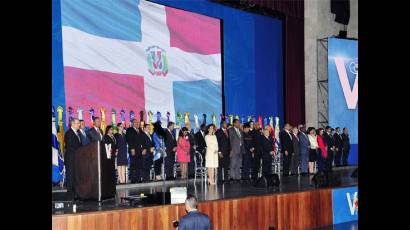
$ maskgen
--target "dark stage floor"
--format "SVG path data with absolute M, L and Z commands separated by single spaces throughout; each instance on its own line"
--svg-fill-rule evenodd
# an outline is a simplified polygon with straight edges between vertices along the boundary
M 266 188 L 258 188 L 253 186 L 251 182 L 227 182 L 221 185 L 207 185 L 199 179 L 195 183 L 192 179 L 188 183 L 187 193 L 196 195 L 199 201 L 203 201 L 263 195 L 279 193 L 297 192 L 311 190 L 315 189 L 311 181 L 312 176 L 290 176 L 280 178 L 280 186 L 277 188 L 272 187 Z M 159 182 L 143 184 L 121 186 L 117 186 L 117 193 L 115 199 L 104 201 L 99 207 L 98 202 L 84 201 L 76 203 L 76 212 L 84 212 L 119 209 L 153 206 L 164 204 L 169 204 L 169 199 L 164 199 L 163 191 L 169 192 L 171 187 L 182 187 L 186 186 L 186 180 L 179 180 L 175 181 L 167 181 L 165 187 Z M 336 179 L 334 183 L 330 187 L 347 187 L 357 185 L 357 178 L 351 178 L 351 174 L 356 168 L 356 166 L 335 168 L 333 174 Z M 140 195 L 142 192 L 149 197 L 144 199 L 131 206 L 130 203 L 120 198 Z M 53 214 L 66 214 L 73 213 L 72 208 L 61 210 L 53 210 Z M 64 190 L 60 191 L 53 191 L 53 196 L 62 195 Z

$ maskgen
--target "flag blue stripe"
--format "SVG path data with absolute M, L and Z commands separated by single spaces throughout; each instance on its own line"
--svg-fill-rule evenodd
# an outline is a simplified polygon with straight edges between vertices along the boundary
M 222 104 L 221 99 L 222 95 L 221 86 L 214 83 L 206 78 L 206 80 L 192 81 L 173 81 L 173 93 L 175 104 L 175 112 L 180 112 L 183 114 L 188 111 L 190 115 L 190 122 L 194 123 L 194 116 L 195 112 L 199 118 L 199 120 L 203 120 L 202 114 L 205 112 L 207 116 L 206 117 L 207 124 L 210 124 L 212 121 L 212 114 L 215 113 L 218 122 L 220 119 L 220 115 L 222 112 Z M 183 118 L 181 123 L 185 122 Z
M 95 0 L 62 0 L 61 5 L 62 25 L 75 28 L 80 30 L 97 36 L 130 41 L 141 41 L 141 15 L 138 8 L 139 0 L 125 0 L 117 1 Z

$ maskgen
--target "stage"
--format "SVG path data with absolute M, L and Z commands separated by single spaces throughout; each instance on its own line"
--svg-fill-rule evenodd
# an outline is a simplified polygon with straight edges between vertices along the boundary
M 356 168 L 356 166 L 335 168 L 333 174 L 335 179 L 330 187 L 318 189 L 314 187 L 311 181 L 312 176 L 298 176 L 280 177 L 280 187 L 259 188 L 254 187 L 251 181 L 233 182 L 226 182 L 220 185 L 212 186 L 207 185 L 198 178 L 196 182 L 192 179 L 188 181 L 187 193 L 196 195 L 200 201 L 199 210 L 209 215 L 213 225 L 213 229 L 267 229 L 271 226 L 277 229 L 306 229 L 332 225 L 332 188 L 357 186 L 357 178 L 351 178 L 352 173 Z M 76 202 L 76 214 L 72 209 L 61 211 L 53 211 L 53 229 L 173 229 L 172 221 L 178 219 L 185 214 L 184 204 L 170 204 L 168 199 L 164 198 L 163 190 L 169 192 L 171 187 L 183 187 L 187 185 L 187 180 L 178 180 L 174 181 L 166 181 L 164 187 L 162 182 L 155 182 L 144 184 L 118 185 L 115 199 L 105 201 L 99 206 L 97 202 Z M 133 205 L 121 198 L 131 197 L 143 193 L 150 199 L 141 200 Z M 63 191 L 54 190 L 53 196 Z

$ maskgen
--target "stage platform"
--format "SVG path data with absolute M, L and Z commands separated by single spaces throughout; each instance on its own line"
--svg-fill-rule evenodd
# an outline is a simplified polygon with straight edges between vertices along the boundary
M 226 182 L 221 185 L 206 185 L 202 180 L 188 181 L 188 194 L 195 194 L 200 202 L 199 210 L 209 215 L 213 225 L 213 229 L 267 229 L 272 226 L 278 229 L 308 229 L 332 225 L 332 188 L 357 186 L 357 179 L 350 176 L 356 168 L 356 166 L 335 168 L 333 174 L 335 179 L 331 187 L 319 189 L 314 187 L 311 181 L 312 176 L 298 176 L 280 177 L 280 187 L 260 188 L 253 187 L 252 182 Z M 178 180 L 176 181 L 166 181 L 164 187 L 162 182 L 156 182 L 144 184 L 122 185 L 117 186 L 117 193 L 115 199 L 107 200 L 99 206 L 97 202 L 76 202 L 76 214 L 72 209 L 53 212 L 53 229 L 174 229 L 171 222 L 185 215 L 184 204 L 170 204 L 168 199 L 164 199 L 162 195 L 153 195 L 148 199 L 133 206 L 121 198 L 130 197 L 142 194 L 160 194 L 164 191 L 169 192 L 171 187 L 182 187 L 187 185 L 187 180 Z M 55 190 L 53 196 L 64 191 Z

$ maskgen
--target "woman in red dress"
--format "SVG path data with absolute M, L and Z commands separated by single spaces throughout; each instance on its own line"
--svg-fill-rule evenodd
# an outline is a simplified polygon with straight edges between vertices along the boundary
M 318 147 L 318 171 L 323 171 L 324 169 L 325 160 L 326 160 L 328 156 L 327 151 L 327 145 L 324 139 L 324 130 L 323 128 L 319 128 L 317 132 L 318 133 L 317 137 Z
M 176 155 L 177 159 L 177 162 L 179 162 L 181 166 L 181 177 L 182 179 L 186 179 L 187 175 L 187 166 L 189 161 L 190 163 L 190 145 L 188 135 L 188 129 L 184 126 L 180 131 L 178 136 L 177 147 Z

